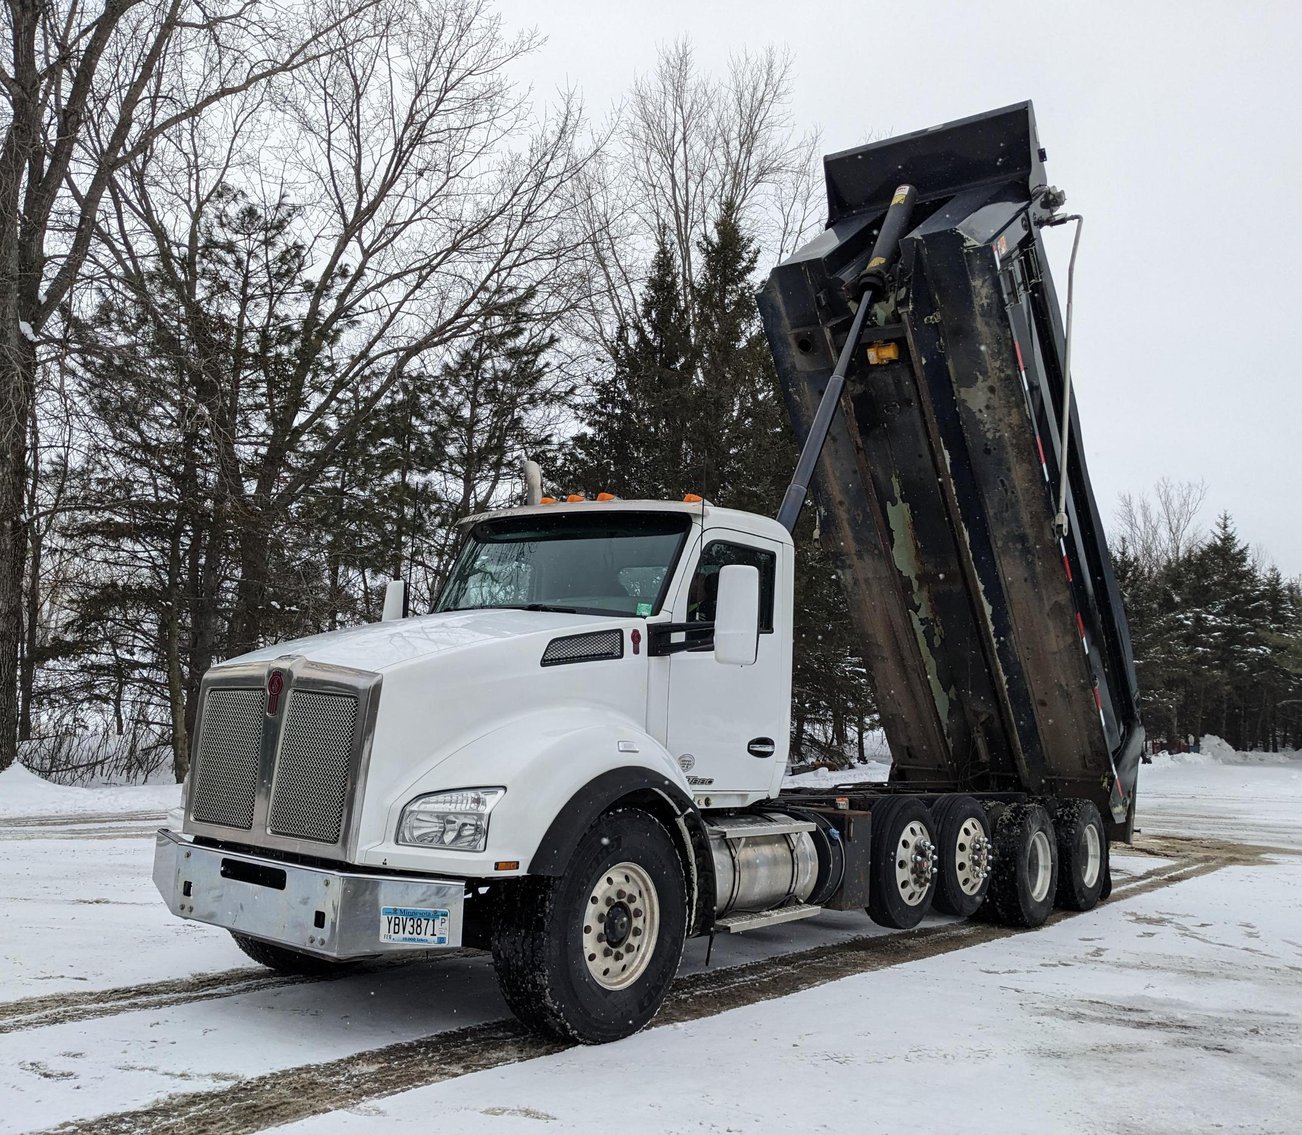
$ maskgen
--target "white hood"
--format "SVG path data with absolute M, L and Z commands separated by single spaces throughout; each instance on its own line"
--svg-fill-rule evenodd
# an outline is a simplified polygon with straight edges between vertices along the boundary
M 235 662 L 269 661 L 288 655 L 301 655 L 312 661 L 378 672 L 409 662 L 484 644 L 535 634 L 553 634 L 597 629 L 609 621 L 627 621 L 628 616 L 603 616 L 507 609 L 483 609 L 450 612 L 365 625 L 275 644 L 228 661 Z

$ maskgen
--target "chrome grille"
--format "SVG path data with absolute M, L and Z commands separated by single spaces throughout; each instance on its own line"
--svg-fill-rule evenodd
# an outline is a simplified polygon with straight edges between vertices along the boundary
M 622 658 L 623 654 L 623 630 L 613 629 L 567 636 L 551 640 L 545 650 L 540 665 L 547 666 Z
M 358 708 L 357 697 L 293 689 L 286 711 L 270 810 L 269 830 L 277 834 L 333 844 L 340 839 L 353 750 Z
M 261 688 L 221 687 L 209 691 L 204 702 L 194 778 L 191 814 L 196 821 L 247 830 L 252 827 L 257 790 L 265 695 Z

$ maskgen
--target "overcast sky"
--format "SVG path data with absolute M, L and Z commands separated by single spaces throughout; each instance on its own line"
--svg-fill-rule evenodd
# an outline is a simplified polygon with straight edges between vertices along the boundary
M 798 125 L 822 130 L 824 153 L 1027 99 L 1033 99 L 1050 180 L 1067 191 L 1070 208 L 1087 217 L 1078 267 L 1073 368 L 1095 494 L 1109 520 L 1121 491 L 1146 492 L 1159 477 L 1208 481 L 1206 526 L 1223 510 L 1232 512 L 1241 536 L 1289 575 L 1302 574 L 1302 505 L 1298 501 L 1298 435 L 1302 425 L 1302 215 L 1302 0 L 1248 4 L 995 2 L 886 4 L 715 0 L 605 0 L 500 0 L 509 27 L 536 26 L 548 44 L 516 72 L 543 94 L 574 84 L 597 118 L 624 94 L 634 74 L 653 69 L 658 45 L 687 34 L 704 66 L 722 72 L 730 51 L 772 43 L 794 52 L 793 115 Z M 1069 229 L 1047 234 L 1064 298 Z

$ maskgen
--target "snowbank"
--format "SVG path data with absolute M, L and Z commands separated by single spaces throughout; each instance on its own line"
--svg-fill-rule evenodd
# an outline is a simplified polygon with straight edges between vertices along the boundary
M 1152 769 L 1186 766 L 1231 765 L 1262 765 L 1285 766 L 1302 762 L 1302 754 L 1296 751 L 1270 752 L 1254 751 L 1244 752 L 1236 751 L 1220 737 L 1213 735 L 1205 735 L 1200 739 L 1198 752 L 1172 753 L 1161 751 L 1152 756 Z
M 53 815 L 71 815 L 147 811 L 165 811 L 180 805 L 180 786 L 176 784 L 153 784 L 140 786 L 76 787 L 55 784 L 40 778 L 23 765 L 16 762 L 0 774 L 0 816 Z
M 829 788 L 837 786 L 868 782 L 885 782 L 888 778 L 891 765 L 889 761 L 870 761 L 864 764 L 857 764 L 847 769 L 835 770 L 820 768 L 799 774 L 786 776 L 783 787 L 820 788 Z

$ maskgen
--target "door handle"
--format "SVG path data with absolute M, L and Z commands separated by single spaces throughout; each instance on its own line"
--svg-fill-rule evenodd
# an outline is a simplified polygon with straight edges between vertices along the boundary
M 776 746 L 772 738 L 766 737 L 758 737 L 751 740 L 746 747 L 749 754 L 758 758 L 766 758 L 775 754 Z

